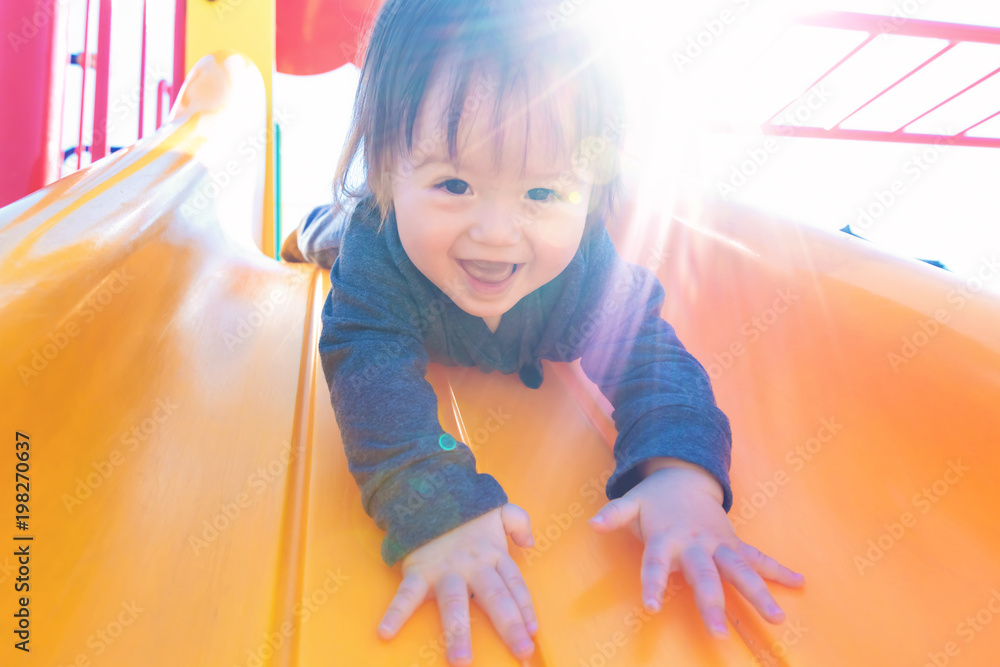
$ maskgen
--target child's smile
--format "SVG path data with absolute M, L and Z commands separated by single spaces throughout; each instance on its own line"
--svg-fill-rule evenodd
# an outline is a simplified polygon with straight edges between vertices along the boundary
M 456 165 L 448 160 L 443 118 L 446 105 L 443 77 L 451 75 L 446 65 L 436 69 L 422 101 L 414 128 L 412 156 L 398 156 L 392 179 L 393 200 L 400 242 L 414 266 L 467 313 L 483 318 L 492 331 L 496 330 L 501 316 L 525 296 L 557 277 L 576 254 L 585 226 L 592 185 L 587 174 L 573 171 L 565 151 L 561 160 L 554 159 L 549 149 L 553 139 L 545 122 L 548 99 L 530 106 L 531 132 L 525 144 L 524 95 L 516 95 L 505 119 L 503 152 L 498 174 L 493 162 L 492 99 L 482 101 L 475 110 L 467 105 L 458 129 Z M 572 116 L 564 107 L 558 111 L 564 136 L 572 136 Z M 526 156 L 525 174 L 521 174 L 522 156 Z
M 470 283 L 475 290 L 484 294 L 496 294 L 502 292 L 510 283 L 518 264 L 477 260 L 458 260 L 470 278 Z

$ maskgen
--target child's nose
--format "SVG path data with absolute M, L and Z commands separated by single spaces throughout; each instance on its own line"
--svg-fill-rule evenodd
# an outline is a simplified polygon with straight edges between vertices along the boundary
M 480 207 L 475 215 L 475 220 L 469 230 L 469 235 L 472 240 L 483 245 L 496 246 L 506 246 L 518 244 L 523 236 L 521 232 L 524 216 L 516 207 L 506 206 L 490 202 Z

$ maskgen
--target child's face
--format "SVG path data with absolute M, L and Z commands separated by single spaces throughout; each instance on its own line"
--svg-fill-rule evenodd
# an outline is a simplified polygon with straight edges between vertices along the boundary
M 414 128 L 412 156 L 396 156 L 392 193 L 399 235 L 403 248 L 417 269 L 468 313 L 483 318 L 494 332 L 502 315 L 522 298 L 555 278 L 569 264 L 580 244 L 586 220 L 592 185 L 587 176 L 572 171 L 566 153 L 559 162 L 551 158 L 542 114 L 534 107 L 524 178 L 520 178 L 524 148 L 523 96 L 513 99 L 504 130 L 503 155 L 499 174 L 493 170 L 494 137 L 490 134 L 493 98 L 481 99 L 473 110 L 467 101 L 457 136 L 458 167 L 448 164 L 445 113 L 446 100 L 439 67 L 429 83 Z M 564 106 L 560 111 L 564 136 L 573 137 L 572 116 Z M 470 100 L 475 98 L 478 82 L 474 76 L 469 84 Z

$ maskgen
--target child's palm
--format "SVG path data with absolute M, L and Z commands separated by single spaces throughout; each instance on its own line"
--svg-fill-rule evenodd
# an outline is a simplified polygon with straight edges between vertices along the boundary
M 590 522 L 593 527 L 602 532 L 627 527 L 646 544 L 640 576 L 646 608 L 658 612 L 669 573 L 680 570 L 694 590 L 694 597 L 706 627 L 719 636 L 727 635 L 722 580 L 729 581 L 771 624 L 784 622 L 784 614 L 768 590 L 765 578 L 794 588 L 804 583 L 804 578 L 737 537 L 717 495 L 705 490 L 717 484 L 712 481 L 705 483 L 706 474 L 676 468 L 656 471 L 623 496 L 606 504 Z
M 448 647 L 447 660 L 454 665 L 471 664 L 471 646 L 469 596 L 470 590 L 512 652 L 521 659 L 530 656 L 534 648 L 529 636 L 537 631 L 537 622 L 528 590 L 517 566 L 509 556 L 506 537 L 507 533 L 519 547 L 530 547 L 533 543 L 528 515 L 521 507 L 508 503 L 460 526 L 415 549 L 402 560 L 403 579 L 378 629 L 379 634 L 384 640 L 393 637 L 412 614 L 429 597 L 436 597 Z

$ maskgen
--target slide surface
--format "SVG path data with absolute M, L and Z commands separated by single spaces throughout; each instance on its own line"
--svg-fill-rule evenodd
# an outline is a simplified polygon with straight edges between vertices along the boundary
M 392 642 L 380 642 L 374 631 L 399 582 L 399 568 L 387 569 L 378 555 L 382 534 L 365 514 L 347 467 L 316 349 L 328 280 L 312 266 L 279 264 L 263 256 L 249 239 L 259 222 L 265 154 L 252 139 L 264 130 L 263 88 L 258 72 L 241 56 L 220 54 L 196 65 L 167 124 L 155 135 L 0 211 L 0 339 L 4 426 L 0 573 L 4 665 L 339 665 L 419 667 L 447 664 L 436 604 L 427 602 Z M 478 461 L 532 517 L 536 547 L 511 550 L 531 590 L 541 624 L 531 665 L 575 667 L 678 665 L 988 665 L 1000 654 L 1000 408 L 1000 298 L 923 263 L 885 256 L 860 239 L 829 234 L 736 210 L 693 210 L 661 218 L 632 206 L 630 221 L 611 230 L 622 256 L 655 270 L 668 293 L 663 315 L 707 370 L 733 431 L 734 524 L 740 537 L 807 575 L 804 589 L 771 588 L 788 615 L 784 625 L 770 626 L 731 588 L 726 589 L 731 639 L 711 640 L 700 622 L 688 585 L 674 575 L 660 614 L 642 612 L 638 577 L 642 546 L 628 531 L 598 536 L 585 523 L 604 502 L 614 434 L 608 405 L 575 364 L 546 364 L 544 386 L 531 391 L 514 376 L 431 365 L 443 428 L 471 447 Z M 517 666 L 480 609 L 472 607 L 474 665 Z M 17 650 L 18 613 L 30 653 Z M 16 481 L 30 484 L 16 509 Z M 984 257 L 983 280 L 989 277 L 994 258 Z M 25 575 L 16 550 L 28 549 Z M 14 592 L 23 576 L 31 591 Z

